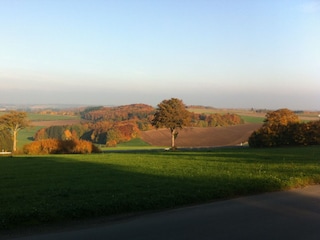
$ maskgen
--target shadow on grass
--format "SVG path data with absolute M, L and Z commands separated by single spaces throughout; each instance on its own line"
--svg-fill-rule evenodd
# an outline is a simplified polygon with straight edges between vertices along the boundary
M 102 154 L 100 155 L 59 155 L 28 157 L 17 157 L 0 159 L 0 229 L 14 229 L 20 227 L 33 226 L 48 223 L 78 219 L 83 219 L 150 210 L 158 210 L 222 199 L 268 191 L 282 190 L 281 184 L 277 179 L 238 175 L 209 175 L 177 174 L 170 172 L 164 175 L 165 170 L 161 170 L 150 168 L 146 170 L 137 166 L 111 160 L 115 154 Z M 140 157 L 149 157 L 155 155 L 159 156 L 159 152 L 155 151 L 135 152 Z M 173 156 L 178 161 L 180 155 L 189 153 L 174 153 L 160 153 L 166 156 Z M 194 153 L 199 157 L 206 158 L 206 154 Z M 128 157 L 134 157 L 131 151 Z
M 202 148 L 183 148 L 176 151 L 169 151 L 167 152 L 158 150 L 154 151 L 150 151 L 150 153 L 159 154 L 167 154 L 168 157 L 173 156 L 182 157 L 187 156 L 190 160 L 197 159 L 207 160 L 212 161 L 212 159 L 218 162 L 220 157 L 222 162 L 226 162 L 228 158 L 228 162 L 241 163 L 239 162 L 247 163 L 251 163 L 255 164 L 258 162 L 266 163 L 268 162 L 272 163 L 279 162 L 306 162 L 304 163 L 313 162 L 319 159 L 320 150 L 319 146 L 306 146 L 298 147 L 276 148 L 255 148 L 232 146 L 230 147 L 224 147 Z M 145 153 L 143 152 L 137 152 L 138 153 Z M 310 156 L 307 159 L 306 156 Z

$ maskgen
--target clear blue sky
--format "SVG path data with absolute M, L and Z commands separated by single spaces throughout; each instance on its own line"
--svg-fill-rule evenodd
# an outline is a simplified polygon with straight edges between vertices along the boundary
M 276 109 L 280 108 L 320 110 L 320 0 L 157 0 L 0 0 L 0 103 L 36 103 L 41 104 L 56 103 L 102 105 L 118 105 L 134 103 L 143 103 L 155 105 L 165 99 L 173 97 L 180 98 L 187 104 L 195 104 L 219 107 L 263 108 Z

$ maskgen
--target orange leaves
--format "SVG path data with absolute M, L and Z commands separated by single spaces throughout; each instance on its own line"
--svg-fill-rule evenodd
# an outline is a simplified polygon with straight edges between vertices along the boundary
M 115 140 L 109 140 L 108 142 L 107 140 L 106 146 L 109 147 L 115 147 L 117 145 L 117 141 Z
M 71 153 L 75 154 L 86 153 L 96 153 L 101 151 L 94 145 L 90 142 L 82 140 L 66 140 L 50 139 L 46 139 L 44 140 L 35 141 L 29 144 L 25 145 L 23 151 L 27 154 L 47 154 L 66 153 L 64 154 Z
M 56 139 L 47 139 L 43 140 L 35 141 L 29 144 L 25 145 L 23 149 L 24 153 L 31 154 L 47 154 L 56 153 L 56 152 L 59 148 L 59 143 L 60 141 Z
M 122 122 L 115 124 L 114 128 L 119 131 L 123 138 L 128 141 L 139 136 L 140 131 L 136 124 L 132 122 L 128 121 L 126 122 Z
M 197 127 L 209 127 L 226 126 L 242 124 L 244 122 L 243 121 L 239 115 L 227 113 L 228 114 L 220 114 L 216 113 L 212 114 L 202 114 L 192 113 L 192 121 L 191 119 L 192 126 Z
M 293 112 L 288 109 L 280 109 L 275 111 L 267 113 L 265 123 L 265 125 L 281 125 L 285 126 L 291 123 L 298 123 L 299 121 L 299 119 L 297 115 Z
M 268 113 L 264 122 L 263 126 L 252 134 L 249 138 L 249 145 L 252 147 L 262 147 L 285 146 L 308 145 L 320 145 L 320 121 L 317 121 L 305 123 L 299 123 L 298 117 L 291 111 L 287 109 L 281 109 L 276 111 Z
M 43 129 L 38 130 L 35 135 L 34 138 L 34 140 L 40 140 L 47 139 L 48 137 L 48 135 L 45 128 L 41 128 Z
M 74 137 L 73 136 L 70 130 L 68 129 L 67 128 L 64 132 L 64 137 L 66 140 L 70 140 Z
M 107 138 L 106 145 L 109 147 L 116 146 L 117 143 L 130 141 L 133 138 L 139 137 L 140 131 L 136 124 L 132 121 L 123 121 L 125 122 L 120 122 L 115 124 L 112 128 L 107 131 Z
M 154 112 L 154 108 L 151 106 L 143 104 L 130 104 L 132 105 L 127 105 L 115 107 L 99 107 L 89 108 L 82 112 L 82 118 L 87 120 L 91 120 L 98 121 L 106 120 L 114 122 L 135 119 L 142 119 L 146 118 Z

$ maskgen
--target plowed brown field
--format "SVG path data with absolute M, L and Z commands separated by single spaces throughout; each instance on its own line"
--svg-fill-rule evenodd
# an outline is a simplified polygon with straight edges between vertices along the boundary
M 235 146 L 248 141 L 249 137 L 253 131 L 258 129 L 262 124 L 251 123 L 249 124 L 245 124 L 233 126 L 225 127 L 198 128 L 185 128 L 180 131 L 178 136 L 176 140 L 176 147 L 202 147 L 225 146 Z M 167 129 L 160 129 L 156 130 L 145 131 L 141 133 L 141 139 L 150 144 L 154 146 L 170 146 L 171 142 L 170 131 Z

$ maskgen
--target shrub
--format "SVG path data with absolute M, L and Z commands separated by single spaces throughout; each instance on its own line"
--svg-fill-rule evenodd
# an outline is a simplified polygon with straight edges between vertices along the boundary
M 100 152 L 100 149 L 90 142 L 83 140 L 66 140 L 50 139 L 47 139 L 43 140 L 35 141 L 29 144 L 25 145 L 23 149 L 24 153 L 29 154 L 53 154 L 62 153 L 67 154 L 74 153 L 72 154 L 89 153 L 96 153 Z
M 311 145 L 316 145 L 320 144 L 320 121 L 316 121 L 305 123 L 299 123 L 298 117 L 294 115 L 294 113 L 287 109 L 281 109 L 267 114 L 267 118 L 264 122 L 263 126 L 252 134 L 249 138 L 248 142 L 251 147 L 271 147 L 288 146 Z

